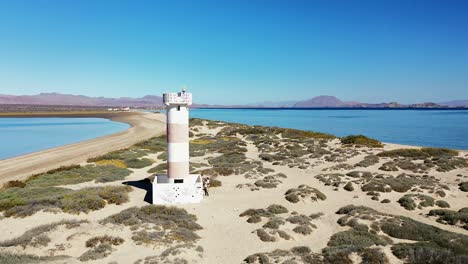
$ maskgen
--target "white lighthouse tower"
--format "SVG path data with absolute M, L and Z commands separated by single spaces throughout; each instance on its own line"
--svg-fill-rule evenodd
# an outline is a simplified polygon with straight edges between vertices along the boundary
M 192 103 L 192 94 L 186 92 L 185 87 L 180 93 L 165 93 L 163 96 L 163 101 L 166 106 L 167 112 L 167 159 L 168 175 L 156 175 L 153 184 L 153 204 L 199 203 L 203 198 L 202 181 L 200 175 L 189 174 L 189 113 L 188 108 Z

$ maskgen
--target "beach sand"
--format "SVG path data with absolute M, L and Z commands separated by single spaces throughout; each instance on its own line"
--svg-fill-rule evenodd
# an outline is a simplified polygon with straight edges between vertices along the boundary
M 405 193 L 420 193 L 448 202 L 455 211 L 468 206 L 467 193 L 459 190 L 459 182 L 468 180 L 468 167 L 459 167 L 446 172 L 430 169 L 427 173 L 439 181 L 433 186 L 446 185 L 444 197 L 416 187 L 417 191 L 399 192 L 395 191 L 379 192 L 379 200 L 374 200 L 361 189 L 365 182 L 360 178 L 343 176 L 350 171 L 366 171 L 375 176 L 382 174 L 395 177 L 403 173 L 421 176 L 426 173 L 415 173 L 401 168 L 396 171 L 381 171 L 381 166 L 392 158 L 384 158 L 372 165 L 365 167 L 355 167 L 366 156 L 384 151 L 412 147 L 385 143 L 383 148 L 351 147 L 343 146 L 338 139 L 329 140 L 324 147 L 331 152 L 315 158 L 307 156 L 298 159 L 306 167 L 291 166 L 298 161 L 293 157 L 290 163 L 276 164 L 259 159 L 265 146 L 254 144 L 249 135 L 219 136 L 218 132 L 228 124 L 218 126 L 212 122 L 190 127 L 194 134 L 191 144 L 199 144 L 200 149 L 214 140 L 237 143 L 229 145 L 232 152 L 245 147 L 245 167 L 260 166 L 264 172 L 250 168 L 245 172 L 215 177 L 222 182 L 222 187 L 210 188 L 210 195 L 199 204 L 176 205 L 197 217 L 197 223 L 203 228 L 195 233 L 201 237 L 191 244 L 186 244 L 179 238 L 170 243 L 137 244 L 133 227 L 119 225 L 101 224 L 101 220 L 128 208 L 149 205 L 144 201 L 149 185 L 140 184 L 129 193 L 129 201 L 119 205 L 111 204 L 102 209 L 76 215 L 57 211 L 49 212 L 42 211 L 23 218 L 7 217 L 0 219 L 0 235 L 4 240 L 18 237 L 31 228 L 65 219 L 86 220 L 90 222 L 72 229 L 60 228 L 47 233 L 52 242 L 45 246 L 7 247 L 0 250 L 8 252 L 33 254 L 39 256 L 65 255 L 70 257 L 53 263 L 84 263 L 77 259 L 89 248 L 84 247 L 87 239 L 100 235 L 118 236 L 126 240 L 123 244 L 115 247 L 108 256 L 85 263 L 192 263 L 217 264 L 243 263 L 244 258 L 257 253 L 267 253 L 279 249 L 289 252 L 292 247 L 307 246 L 314 254 L 321 254 L 334 234 L 351 228 L 337 223 L 343 215 L 336 214 L 337 210 L 347 205 L 365 206 L 385 214 L 408 217 L 416 221 L 458 234 L 468 235 L 468 231 L 457 225 L 448 225 L 435 221 L 436 217 L 427 217 L 428 210 L 439 208 L 435 206 L 423 207 L 408 211 L 397 202 Z M 284 239 L 276 235 L 274 242 L 264 242 L 259 239 L 256 232 L 269 220 L 264 217 L 258 223 L 247 223 L 247 217 L 238 216 L 247 209 L 264 209 L 273 204 L 284 206 L 289 212 L 274 216 L 286 220 L 279 228 L 289 235 L 291 239 Z M 131 169 L 132 173 L 125 180 L 105 183 L 86 182 L 58 187 L 80 190 L 87 187 L 122 186 L 122 182 L 140 182 L 150 176 L 148 169 L 165 162 L 161 150 L 143 157 L 156 161 L 152 166 L 138 169 Z M 164 128 L 162 115 L 136 114 L 130 118 L 136 123 L 132 129 L 137 130 L 144 126 L 145 133 L 124 132 L 128 141 L 121 148 L 137 141 L 134 137 L 136 133 L 142 139 L 162 133 Z M 314 200 L 307 196 L 295 204 L 285 199 L 286 191 L 301 185 L 307 185 L 317 189 L 327 197 L 323 200 Z M 117 148 L 118 135 L 112 135 L 113 139 L 102 143 L 90 154 L 90 150 L 83 151 L 78 146 L 68 151 L 83 155 L 66 164 L 79 163 L 84 166 L 86 157 L 98 155 Z M 304 235 L 294 231 L 295 225 L 287 221 L 288 216 L 301 215 L 308 216 L 321 213 L 319 217 L 311 220 L 312 234 Z M 342 185 L 336 186 L 323 184 L 316 175 L 333 173 L 342 174 L 341 180 L 354 182 L 354 191 L 346 191 Z M 209 162 L 215 157 L 221 157 L 226 150 L 221 149 L 191 157 L 192 165 L 199 164 L 198 170 L 213 168 Z M 286 178 L 279 177 L 276 186 L 265 188 L 256 186 L 257 181 L 280 173 L 285 174 Z M 404 263 L 391 253 L 391 245 L 371 246 L 384 252 L 389 263 Z M 42 169 L 41 160 L 49 157 L 47 152 L 32 154 L 36 161 L 36 170 Z M 355 252 L 350 255 L 351 263 L 360 263 L 362 257 Z M 394 243 L 416 241 L 391 237 Z M 63 152 L 58 148 L 50 160 L 57 159 Z M 468 158 L 468 152 L 462 150 L 457 157 Z M 171 254 L 166 253 L 178 246 L 187 246 L 178 249 Z M 288 145 L 302 144 L 303 142 L 291 140 Z M 79 144 L 92 148 L 94 144 L 84 142 Z M 294 263 L 305 263 L 296 255 Z M 143 224 L 142 228 L 151 230 L 151 224 Z M 330 159 L 334 153 L 338 153 L 335 160 Z M 389 199 L 390 203 L 380 203 L 384 199 Z M 229 161 L 230 165 L 236 166 L 234 161 Z M 12 163 L 10 170 L 15 170 Z
M 0 160 L 0 184 L 13 180 L 23 180 L 31 175 L 41 173 L 63 166 L 67 166 L 84 162 L 89 158 L 107 153 L 116 150 L 128 147 L 140 141 L 165 133 L 165 115 L 154 113 L 133 112 L 107 113 L 97 112 L 95 113 L 63 113 L 59 114 L 49 113 L 35 113 L 9 114 L 8 117 L 94 117 L 107 118 L 114 121 L 128 123 L 131 127 L 124 131 L 90 140 L 49 149 L 3 160 Z

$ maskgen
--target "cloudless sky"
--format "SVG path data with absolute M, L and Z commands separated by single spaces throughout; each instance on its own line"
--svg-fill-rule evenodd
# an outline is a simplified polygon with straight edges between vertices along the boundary
M 166 91 L 176 91 L 186 84 L 198 103 L 239 104 L 266 101 L 302 100 L 319 95 L 335 95 L 341 99 L 368 102 L 397 101 L 406 103 L 468 99 L 468 1 L 395 0 L 367 1 L 331 0 L 279 1 L 273 0 L 195 1 L 132 1 L 78 0 L 74 1 L 30 0 L 0 0 L 0 94 L 32 94 L 51 92 L 112 97 L 140 97 L 148 94 L 159 95 Z

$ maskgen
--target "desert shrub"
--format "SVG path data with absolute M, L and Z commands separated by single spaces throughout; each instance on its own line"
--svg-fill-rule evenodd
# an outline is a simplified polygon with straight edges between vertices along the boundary
M 148 173 L 156 173 L 160 174 L 167 173 L 168 166 L 167 163 L 162 163 L 148 170 Z
M 0 252 L 0 263 L 5 264 L 15 264 L 36 263 L 45 263 L 57 261 L 61 260 L 62 261 L 66 259 L 68 257 L 64 256 L 39 256 L 28 254 L 13 253 L 5 252 Z
M 447 202 L 442 200 L 438 200 L 434 203 L 439 207 L 444 208 L 450 208 L 450 204 Z
M 38 226 L 27 231 L 20 236 L 12 239 L 0 242 L 0 247 L 9 247 L 20 246 L 24 248 L 31 246 L 35 247 L 40 246 L 47 246 L 51 239 L 45 234 L 54 230 L 58 227 L 64 225 L 68 228 L 72 228 L 78 226 L 83 223 L 89 223 L 85 220 L 63 220 L 58 222 Z
M 288 193 L 290 194 L 286 194 L 285 197 L 286 200 L 292 203 L 298 203 L 300 200 L 299 196 L 293 193 Z
M 459 183 L 459 189 L 464 192 L 468 192 L 468 181 L 464 182 Z
M 432 191 L 439 195 L 444 196 L 445 194 L 442 189 L 443 189 L 447 186 L 440 184 L 438 180 L 433 176 L 424 176 L 412 175 L 403 173 L 397 176 L 398 177 L 390 176 L 378 175 L 371 179 L 365 184 L 360 188 L 364 191 L 387 192 L 395 191 L 398 192 L 406 192 L 410 190 L 415 187 Z
M 296 234 L 297 233 L 304 235 L 308 235 L 312 233 L 312 229 L 309 226 L 305 225 L 300 225 L 293 228 L 293 230 Z
M 443 223 L 449 224 L 451 225 L 455 225 L 459 223 L 463 225 L 464 223 L 464 225 L 468 224 L 468 213 L 466 210 L 462 209 L 458 211 L 456 211 L 445 209 L 433 209 L 435 210 L 430 210 L 430 211 L 428 215 L 433 216 L 438 216 L 438 217 L 437 221 Z
M 280 226 L 285 224 L 285 221 L 283 219 L 279 218 L 271 218 L 268 222 L 263 225 L 263 228 L 278 229 Z
M 352 229 L 345 231 L 339 232 L 333 235 L 328 242 L 327 247 L 322 250 L 325 259 L 330 263 L 352 263 L 348 256 L 353 252 L 358 252 L 366 248 L 373 246 L 383 246 L 388 245 L 389 241 L 378 235 L 370 233 L 366 231 L 357 231 Z
M 406 217 L 401 216 L 398 221 L 394 221 L 388 220 L 383 222 L 381 226 L 382 231 L 389 235 L 389 236 L 401 239 L 407 239 L 435 244 L 438 247 L 447 249 L 456 254 L 468 254 L 468 236 L 463 235 L 443 230 L 433 226 L 418 222 Z
M 310 221 L 313 219 L 305 215 L 300 214 L 302 215 L 294 215 L 286 219 L 289 222 L 293 224 L 310 225 Z
M 392 202 L 388 199 L 384 199 L 380 202 L 383 203 L 389 203 Z
M 95 162 L 96 166 L 97 165 L 103 166 L 110 165 L 121 168 L 127 168 L 127 164 L 123 161 L 121 160 L 117 160 L 113 159 L 115 160 L 100 160 Z
M 351 136 L 347 136 L 340 139 L 342 144 L 349 145 L 354 145 L 370 147 L 377 148 L 382 148 L 383 144 L 379 141 L 371 138 L 369 138 L 363 135 L 349 135 Z
M 295 203 L 299 202 L 302 199 L 308 198 L 312 201 L 326 200 L 327 198 L 328 197 L 317 189 L 306 185 L 301 185 L 297 187 L 299 188 L 292 188 L 285 192 L 285 199 L 289 201 L 290 202 Z
M 295 247 L 288 250 L 283 250 L 277 249 L 273 251 L 266 253 L 259 253 L 251 255 L 244 259 L 243 263 L 256 263 L 260 264 L 275 263 L 289 264 L 308 263 L 312 263 L 317 264 L 324 263 L 321 256 L 312 252 L 309 247 L 302 246 Z
M 282 230 L 277 230 L 277 233 L 280 237 L 281 238 L 286 240 L 290 240 L 292 238 L 289 234 Z
M 432 197 L 424 195 L 418 194 L 406 194 L 398 200 L 398 203 L 403 207 L 408 210 L 413 210 L 415 209 L 419 206 L 423 207 L 434 206 L 434 200 Z M 415 201 L 415 197 L 416 198 L 420 201 L 418 205 Z
M 128 149 L 124 149 L 111 152 L 108 153 L 101 156 L 96 157 L 88 159 L 88 162 L 96 162 L 102 160 L 120 160 L 137 159 L 141 158 L 149 153 L 145 150 L 134 148 L 130 148 Z
M 384 151 L 378 154 L 377 155 L 381 157 L 404 157 L 418 159 L 424 159 L 430 157 L 456 156 L 458 155 L 458 151 L 442 148 L 422 148 L 420 149 L 397 149 L 388 151 Z
M 210 186 L 208 187 L 220 187 L 222 186 L 222 182 L 216 179 L 211 178 L 210 181 Z
M 90 249 L 84 253 L 79 257 L 79 260 L 83 262 L 93 260 L 101 259 L 111 254 L 112 250 L 112 246 L 110 244 L 104 243 L 105 244 L 100 244 L 94 248 Z
M 136 158 L 130 158 L 132 159 L 128 159 L 124 160 L 125 164 L 130 168 L 140 169 L 141 168 L 147 167 L 153 164 L 153 161 L 149 159 L 145 158 L 140 159 Z
M 63 211 L 69 213 L 78 214 L 82 212 L 87 213 L 90 211 L 98 210 L 104 208 L 106 203 L 111 203 L 120 204 L 128 201 L 128 192 L 132 190 L 130 186 L 106 186 L 108 187 L 94 188 L 87 188 L 79 190 L 69 194 L 64 195 L 61 201 L 61 207 Z
M 441 229 L 430 225 L 415 221 L 407 217 L 390 215 L 378 212 L 370 208 L 361 206 L 355 206 L 349 205 L 339 209 L 337 213 L 342 214 L 346 214 L 348 218 L 353 217 L 362 219 L 367 216 L 378 216 L 379 221 L 372 224 L 375 225 L 374 230 L 378 227 L 387 235 L 394 238 L 412 240 L 418 242 L 411 244 L 414 248 L 404 254 L 396 255 L 403 259 L 411 254 L 417 255 L 421 253 L 422 255 L 418 257 L 429 256 L 425 252 L 425 247 L 431 247 L 436 251 L 446 250 L 458 258 L 464 258 L 468 253 L 468 236 L 447 231 Z M 396 249 L 397 243 L 392 249 Z M 417 263 L 427 263 L 423 261 Z M 351 220 L 346 220 L 347 223 Z
M 281 205 L 273 204 L 269 206 L 268 205 L 267 211 L 273 214 L 280 214 L 287 213 L 288 211 L 288 209 Z
M 115 237 L 106 235 L 103 236 L 98 236 L 91 238 L 86 241 L 86 247 L 94 247 L 100 244 L 107 243 L 112 245 L 117 246 L 123 243 L 124 241 L 125 240 L 119 237 Z
M 14 187 L 16 188 L 11 188 L 0 191 L 0 211 L 3 211 L 22 206 L 33 205 L 36 207 L 43 206 L 41 207 L 53 206 L 57 204 L 60 197 L 61 197 L 65 194 L 72 192 L 72 191 L 68 189 L 55 187 L 33 188 L 18 188 Z M 31 214 L 35 213 L 34 210 Z
M 26 182 L 27 187 L 44 187 L 64 185 L 75 184 L 86 182 L 90 181 L 95 180 L 99 182 L 106 182 L 110 179 L 119 180 L 123 180 L 127 176 L 131 174 L 130 170 L 123 168 L 116 167 L 111 165 L 98 166 L 92 165 L 88 165 L 86 166 L 78 167 L 68 170 L 64 170 L 57 172 L 51 173 L 47 173 L 39 175 L 29 178 Z
M 140 208 L 134 207 L 126 209 L 116 214 L 110 216 L 100 221 L 101 224 L 109 224 L 129 226 L 132 227 L 133 234 L 132 239 L 137 242 L 148 244 L 168 243 L 172 243 L 175 241 L 187 243 L 196 241 L 200 237 L 194 232 L 203 228 L 200 225 L 196 223 L 196 215 L 188 214 L 185 209 L 174 207 L 158 205 L 149 205 Z M 139 230 L 139 227 L 145 224 L 151 224 L 154 230 L 152 233 L 145 230 Z
M 384 253 L 378 248 L 365 248 L 359 251 L 359 255 L 360 255 L 362 260 L 361 264 L 369 264 L 373 263 L 380 264 L 389 264 L 390 262 Z
M 446 263 L 468 263 L 468 256 L 464 255 L 454 255 L 450 250 L 442 248 L 437 246 L 432 243 L 423 243 L 419 242 L 412 244 L 404 243 L 400 243 L 392 246 L 391 250 L 394 255 L 400 259 L 404 260 L 408 263 L 425 263 L 429 264 Z
M 348 191 L 353 191 L 354 189 L 354 188 L 351 182 L 348 182 L 344 187 L 345 190 Z
M 81 212 L 89 213 L 87 212 L 101 209 L 105 207 L 106 203 L 96 192 L 90 192 L 86 190 L 80 190 L 80 191 L 73 193 L 65 195 L 61 201 L 61 206 L 64 212 L 78 214 Z
M 9 181 L 5 183 L 2 187 L 2 189 L 15 188 L 13 187 L 23 188 L 27 185 L 24 182 L 16 180 L 12 180 L 14 181 Z
M 256 232 L 258 237 L 259 237 L 261 241 L 266 242 L 275 242 L 277 238 L 269 234 L 263 229 L 258 229 Z
M 136 148 L 145 149 L 154 152 L 158 152 L 165 151 L 167 148 L 166 135 L 160 135 L 162 136 L 154 137 L 152 138 L 138 143 L 133 146 Z
M 249 223 L 257 223 L 261 222 L 262 219 L 261 216 L 257 215 L 253 215 L 251 216 L 247 219 L 248 224 Z
M 365 158 L 361 161 L 355 164 L 355 167 L 368 167 L 377 164 L 379 161 L 379 157 L 375 155 L 369 155 L 365 157 L 363 157 Z

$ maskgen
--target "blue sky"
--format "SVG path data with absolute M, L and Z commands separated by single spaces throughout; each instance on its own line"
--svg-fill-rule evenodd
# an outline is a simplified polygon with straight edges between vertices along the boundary
M 265 101 L 301 100 L 320 95 L 334 95 L 342 99 L 367 102 L 398 101 L 403 103 L 468 99 L 468 1 L 395 1 L 332 1 L 278 1 L 274 0 L 256 1 L 103 1 L 55 1 L 49 0 L 21 1 L 0 1 L 0 94 L 33 94 L 51 92 L 113 97 L 138 97 L 150 94 L 159 95 L 165 91 L 175 91 L 185 84 L 194 94 L 195 100 L 200 103 L 238 104 Z

